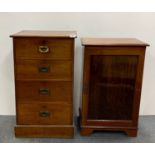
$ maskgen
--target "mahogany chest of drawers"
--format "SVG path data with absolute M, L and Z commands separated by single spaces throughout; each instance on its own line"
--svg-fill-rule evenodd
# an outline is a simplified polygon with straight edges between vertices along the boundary
M 120 39 L 88 38 L 82 38 L 82 44 L 84 47 L 84 60 L 83 83 L 83 89 L 82 104 L 80 110 L 80 119 L 81 135 L 87 135 L 91 134 L 94 130 L 109 130 L 124 131 L 130 136 L 137 136 L 138 120 L 140 101 L 142 82 L 143 69 L 144 63 L 145 51 L 147 44 L 136 39 Z
M 13 37 L 14 60 L 15 80 L 16 106 L 16 120 L 15 135 L 19 137 L 73 137 L 74 132 L 73 117 L 73 90 L 74 48 L 74 40 L 76 37 L 76 32 L 72 31 L 67 32 L 65 31 L 22 31 L 10 36 Z

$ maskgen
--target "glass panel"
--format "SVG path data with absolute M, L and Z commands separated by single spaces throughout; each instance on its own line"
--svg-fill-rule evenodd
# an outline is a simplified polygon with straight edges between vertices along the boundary
M 136 56 L 104 56 L 99 55 L 97 56 L 91 56 L 90 77 L 89 101 L 88 108 L 88 119 L 117 120 L 130 120 L 132 116 L 132 111 L 134 95 L 134 91 L 136 76 L 136 72 L 138 61 L 138 57 Z

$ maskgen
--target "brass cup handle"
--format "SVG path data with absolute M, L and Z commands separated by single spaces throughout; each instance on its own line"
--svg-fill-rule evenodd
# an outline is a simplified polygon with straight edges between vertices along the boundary
M 42 53 L 48 53 L 49 51 L 49 47 L 47 46 L 39 46 L 39 52 Z

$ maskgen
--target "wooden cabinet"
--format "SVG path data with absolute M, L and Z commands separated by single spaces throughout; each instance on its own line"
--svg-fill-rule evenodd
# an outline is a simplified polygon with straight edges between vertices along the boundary
M 91 134 L 94 130 L 105 130 L 124 131 L 130 136 L 136 136 L 138 127 L 138 120 L 140 101 L 142 82 L 143 71 L 145 52 L 146 47 L 148 44 L 142 42 L 136 39 L 115 39 L 83 38 L 82 41 L 84 56 L 83 86 L 82 104 L 80 110 L 80 117 L 81 135 L 87 135 Z
M 74 132 L 73 117 L 73 86 L 74 52 L 74 40 L 76 37 L 76 32 L 68 31 L 70 32 L 60 31 L 23 31 L 10 36 L 13 37 L 14 55 L 15 82 L 16 98 L 16 120 L 17 124 L 15 128 L 15 135 L 19 137 L 73 137 Z

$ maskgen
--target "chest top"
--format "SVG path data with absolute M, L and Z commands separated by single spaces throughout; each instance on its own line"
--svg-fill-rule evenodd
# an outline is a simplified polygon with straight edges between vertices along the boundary
M 74 31 L 34 31 L 29 30 L 25 31 L 22 31 L 14 34 L 9 37 L 42 37 L 57 38 L 76 38 L 77 36 L 76 32 Z

